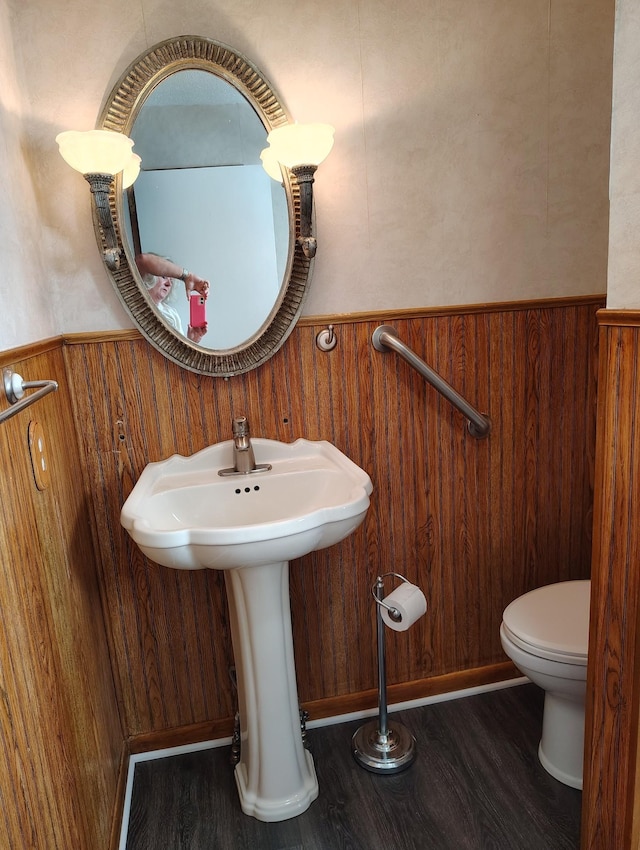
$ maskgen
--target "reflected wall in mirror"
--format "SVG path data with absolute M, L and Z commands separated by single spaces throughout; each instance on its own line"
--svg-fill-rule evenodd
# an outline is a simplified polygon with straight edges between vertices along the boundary
M 109 96 L 98 126 L 127 134 L 135 141 L 134 151 L 142 157 L 141 173 L 133 186 L 123 191 L 118 177 L 111 202 L 123 254 L 120 269 L 110 272 L 119 297 L 145 337 L 170 359 L 195 372 L 229 377 L 259 366 L 281 347 L 300 314 L 312 265 L 296 243 L 300 193 L 294 176 L 284 169 L 281 182 L 270 179 L 259 160 L 269 131 L 288 122 L 288 117 L 270 85 L 246 59 L 222 44 L 190 35 L 162 42 L 138 58 L 127 70 Z M 175 327 L 186 330 L 191 319 L 184 283 L 175 280 L 167 301 L 180 320 L 168 322 L 154 304 L 134 262 L 140 253 L 160 254 L 210 282 L 206 308 L 207 333 L 195 344 Z

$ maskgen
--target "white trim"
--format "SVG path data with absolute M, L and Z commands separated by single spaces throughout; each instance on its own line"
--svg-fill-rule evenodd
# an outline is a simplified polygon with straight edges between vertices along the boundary
M 218 739 L 192 744 L 160 749 L 138 754 L 132 754 L 129 759 L 119 850 L 126 850 L 126 845 L 135 767 L 137 763 L 231 745 L 232 737 Z M 390 713 L 468 697 L 487 692 L 504 689 L 530 683 L 528 677 L 519 677 L 494 683 L 481 685 L 411 700 L 391 705 L 387 708 Z M 379 710 L 376 708 L 329 717 L 307 722 L 307 728 L 311 729 L 363 719 L 376 715 Z
M 388 706 L 389 713 L 473 696 L 478 694 L 530 683 L 528 677 L 519 677 L 512 679 L 438 694 L 394 704 Z M 307 722 L 307 728 L 311 729 L 371 717 L 378 713 L 378 707 L 370 709 Z

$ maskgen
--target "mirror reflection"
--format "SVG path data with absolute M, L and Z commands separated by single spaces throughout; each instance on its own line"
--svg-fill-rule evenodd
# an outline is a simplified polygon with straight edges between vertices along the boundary
M 206 317 L 206 304 L 210 288 L 210 283 L 184 268 L 178 267 L 170 258 L 151 253 L 141 253 L 136 255 L 135 262 L 152 305 L 160 317 L 179 334 L 187 337 L 191 342 L 199 343 L 208 332 L 208 323 Z M 179 278 L 184 284 L 184 294 L 190 306 L 188 318 L 184 319 L 177 307 L 179 296 L 176 292 L 181 288 L 176 285 Z
M 259 155 L 266 144 L 267 130 L 248 100 L 229 83 L 204 70 L 186 69 L 172 74 L 155 87 L 141 107 L 129 133 L 142 160 L 142 169 L 136 182 L 127 190 L 126 235 L 148 293 L 162 318 L 190 340 L 212 350 L 232 349 L 255 335 L 268 318 L 278 298 L 286 270 L 289 244 L 289 222 L 286 192 L 282 183 L 272 180 L 263 169 Z M 173 261 L 180 276 L 185 269 L 210 286 L 199 290 L 205 299 L 189 297 L 193 287 L 186 289 L 177 279 L 172 282 L 149 278 L 154 272 L 143 259 L 155 254 Z M 204 317 L 197 315 L 193 326 L 191 311 L 204 311 Z

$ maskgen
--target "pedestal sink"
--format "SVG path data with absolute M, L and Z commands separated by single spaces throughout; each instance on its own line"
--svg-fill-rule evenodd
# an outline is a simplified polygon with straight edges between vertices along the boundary
M 241 752 L 235 773 L 242 811 L 263 821 L 280 821 L 303 813 L 317 796 L 318 786 L 312 755 L 303 747 L 294 661 L 289 596 L 289 561 L 339 542 L 355 530 L 365 518 L 372 486 L 369 476 L 329 442 L 300 440 L 290 444 L 256 437 L 252 442 L 257 462 L 272 465 L 268 471 L 220 477 L 219 471 L 229 466 L 233 453 L 233 440 L 217 444 L 188 457 L 178 456 L 147 465 L 122 509 L 121 522 L 143 553 L 158 564 L 179 569 L 221 569 L 225 574 L 238 686 Z

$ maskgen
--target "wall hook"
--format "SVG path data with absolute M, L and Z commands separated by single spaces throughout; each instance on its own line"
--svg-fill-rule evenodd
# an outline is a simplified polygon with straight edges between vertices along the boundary
M 325 329 L 319 332 L 316 337 L 316 343 L 318 348 L 322 351 L 328 352 L 337 346 L 337 338 L 334 331 L 334 326 L 330 324 L 327 329 Z

